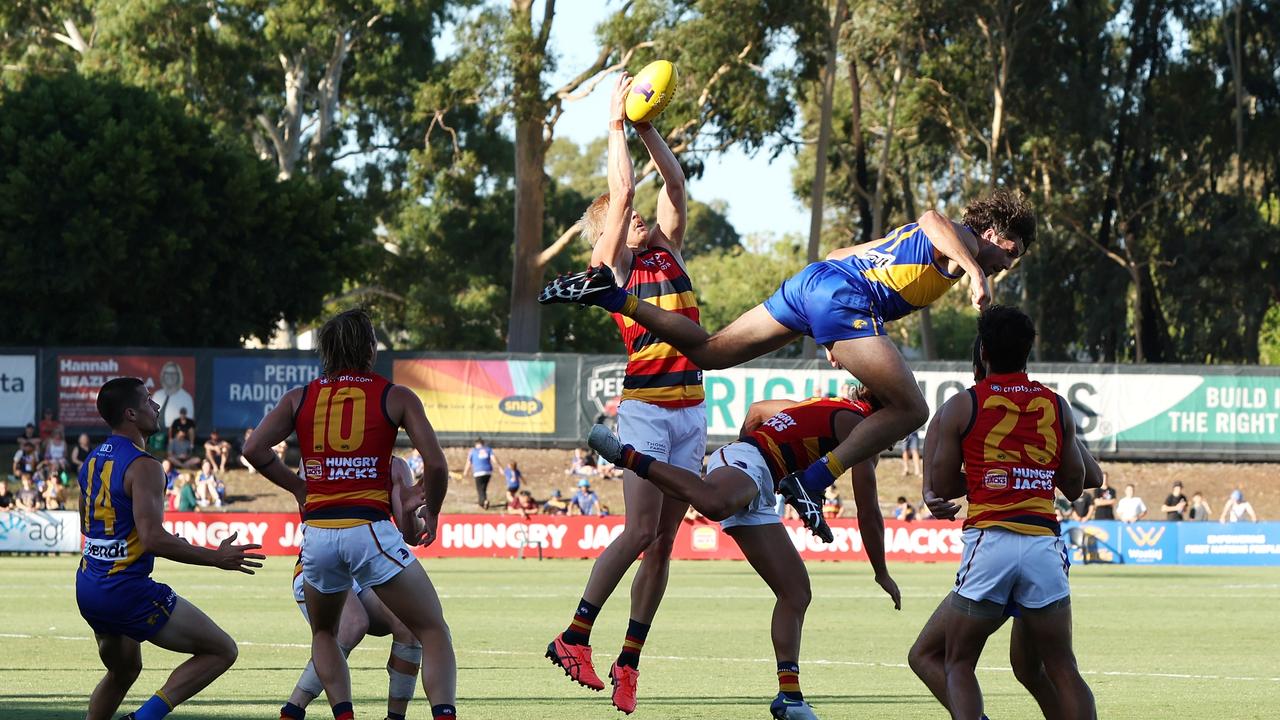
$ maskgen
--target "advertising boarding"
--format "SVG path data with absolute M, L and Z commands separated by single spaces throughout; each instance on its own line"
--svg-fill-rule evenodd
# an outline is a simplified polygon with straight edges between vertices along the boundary
M 442 433 L 552 435 L 556 429 L 556 396 L 555 363 L 551 361 L 458 359 L 398 359 L 393 362 L 393 382 L 409 387 L 421 398 L 435 430 Z
M 191 356 L 89 355 L 59 355 L 57 361 L 58 417 L 63 424 L 72 427 L 105 426 L 96 409 L 97 393 L 103 384 L 116 377 L 132 376 L 142 379 L 153 400 L 161 407 L 161 425 L 166 428 L 178 419 L 180 410 L 186 409 L 189 417 L 195 417 L 195 402 L 196 382 L 195 359 Z
M 287 358 L 275 356 L 271 357 L 221 357 L 213 359 L 213 426 L 220 428 L 242 428 L 255 427 L 289 389 L 308 384 L 320 375 L 320 362 L 313 357 Z
M 0 553 L 11 552 L 79 552 L 80 537 L 77 513 L 72 511 L 0 511 Z
M 37 392 L 36 377 L 36 357 L 32 355 L 0 355 L 0 427 L 11 428 L 21 427 L 35 421 Z

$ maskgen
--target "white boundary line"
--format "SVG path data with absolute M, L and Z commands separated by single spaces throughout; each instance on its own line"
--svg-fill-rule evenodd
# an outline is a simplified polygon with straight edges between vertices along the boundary
M 1212 675 L 1181 673 L 1149 673 L 1129 671 L 1113 671 L 1081 670 L 1081 675 L 1189 680 L 1209 680 L 1255 682 L 1280 682 L 1280 677 Z M 653 655 L 644 655 L 646 660 L 659 660 L 679 662 L 774 663 L 774 659 L 729 657 Z M 812 665 L 846 667 L 868 667 L 902 669 L 910 669 L 906 663 L 896 663 L 817 659 L 804 659 L 802 665 Z M 0 639 L 17 639 L 79 641 L 90 641 L 88 636 L 40 635 L 20 633 L 0 633 Z M 503 656 L 543 657 L 541 653 L 524 651 L 455 649 L 460 654 Z M 240 646 L 293 649 L 310 649 L 310 644 L 296 643 L 277 643 L 246 641 L 236 641 Z M 978 671 L 1010 673 L 1012 668 L 999 666 L 978 666 Z M 382 649 L 356 647 L 360 651 L 373 651 Z

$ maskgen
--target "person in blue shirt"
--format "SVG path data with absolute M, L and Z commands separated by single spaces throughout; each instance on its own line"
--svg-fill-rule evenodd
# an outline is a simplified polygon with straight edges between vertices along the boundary
M 158 431 L 160 406 L 149 396 L 140 378 L 113 378 L 99 389 L 97 411 L 112 429 L 112 435 L 89 454 L 79 473 L 81 530 L 84 537 L 83 557 L 76 574 L 75 591 L 79 611 L 94 632 L 99 656 L 107 672 L 91 694 L 85 720 L 110 720 L 142 669 L 141 642 L 147 642 L 192 657 L 177 667 L 158 691 L 125 720 L 159 720 L 225 673 L 238 657 L 236 643 L 202 611 L 150 577 L 156 556 L 179 562 L 253 574 L 264 555 L 251 552 L 261 546 L 254 544 L 236 545 L 234 532 L 216 549 L 200 548 L 166 531 L 162 525 L 166 481 L 160 463 L 143 449 L 145 438 Z
M 523 476 L 516 462 L 514 461 L 508 463 L 507 467 L 504 471 L 506 481 L 507 499 L 508 504 L 514 500 L 522 485 Z
M 591 489 L 590 482 L 584 478 L 578 481 L 578 491 L 571 497 L 570 514 L 580 514 L 585 516 L 598 515 L 600 502 L 597 494 Z M 573 512 L 576 508 L 577 513 Z
M 483 509 L 488 509 L 487 488 L 492 475 L 494 466 L 499 463 L 491 447 L 487 446 L 482 438 L 477 437 L 473 448 L 470 452 L 463 470 L 464 477 L 470 471 L 475 482 L 478 506 Z

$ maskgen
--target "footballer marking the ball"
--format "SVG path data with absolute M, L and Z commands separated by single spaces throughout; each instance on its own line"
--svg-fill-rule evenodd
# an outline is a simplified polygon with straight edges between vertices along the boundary
M 637 73 L 631 85 L 630 91 L 626 99 L 626 114 L 631 123 L 651 122 L 659 116 L 669 103 L 674 94 L 678 78 L 676 68 L 670 61 L 658 60 L 647 65 Z

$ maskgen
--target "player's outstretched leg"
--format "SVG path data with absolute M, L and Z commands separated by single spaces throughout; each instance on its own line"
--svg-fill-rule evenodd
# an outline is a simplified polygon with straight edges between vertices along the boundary
M 450 720 L 456 716 L 456 700 L 457 666 L 450 633 L 438 595 L 421 565 L 415 560 L 388 581 L 372 588 L 377 593 L 377 597 L 417 640 L 422 652 L 422 686 L 431 706 L 432 720 Z
M 803 472 L 794 472 L 778 480 L 777 492 L 797 513 L 805 527 L 824 542 L 829 543 L 834 540 L 834 535 L 822 512 L 822 494 L 817 495 L 818 499 L 816 502 L 803 485 Z
M 179 597 L 167 623 L 149 642 L 170 651 L 193 656 L 173 670 L 163 686 L 152 698 L 133 714 L 139 720 L 153 720 L 164 717 L 172 709 L 197 694 L 229 669 L 234 663 L 238 654 L 237 646 L 230 636 L 194 605 Z
M 814 710 L 805 700 L 799 683 L 799 657 L 804 617 L 811 600 L 811 589 L 806 567 L 780 522 L 762 525 L 745 525 L 732 527 L 726 531 L 739 546 L 748 561 L 773 592 L 776 598 L 771 625 L 771 636 L 777 662 L 779 691 L 770 704 L 771 717 L 781 720 L 818 720 Z
M 983 700 L 976 674 L 976 666 L 988 637 L 998 629 L 1006 619 L 1002 606 L 995 603 L 969 600 L 952 592 L 944 601 L 947 605 L 945 620 L 946 635 L 945 646 L 945 667 L 950 713 L 955 720 L 983 717 Z

